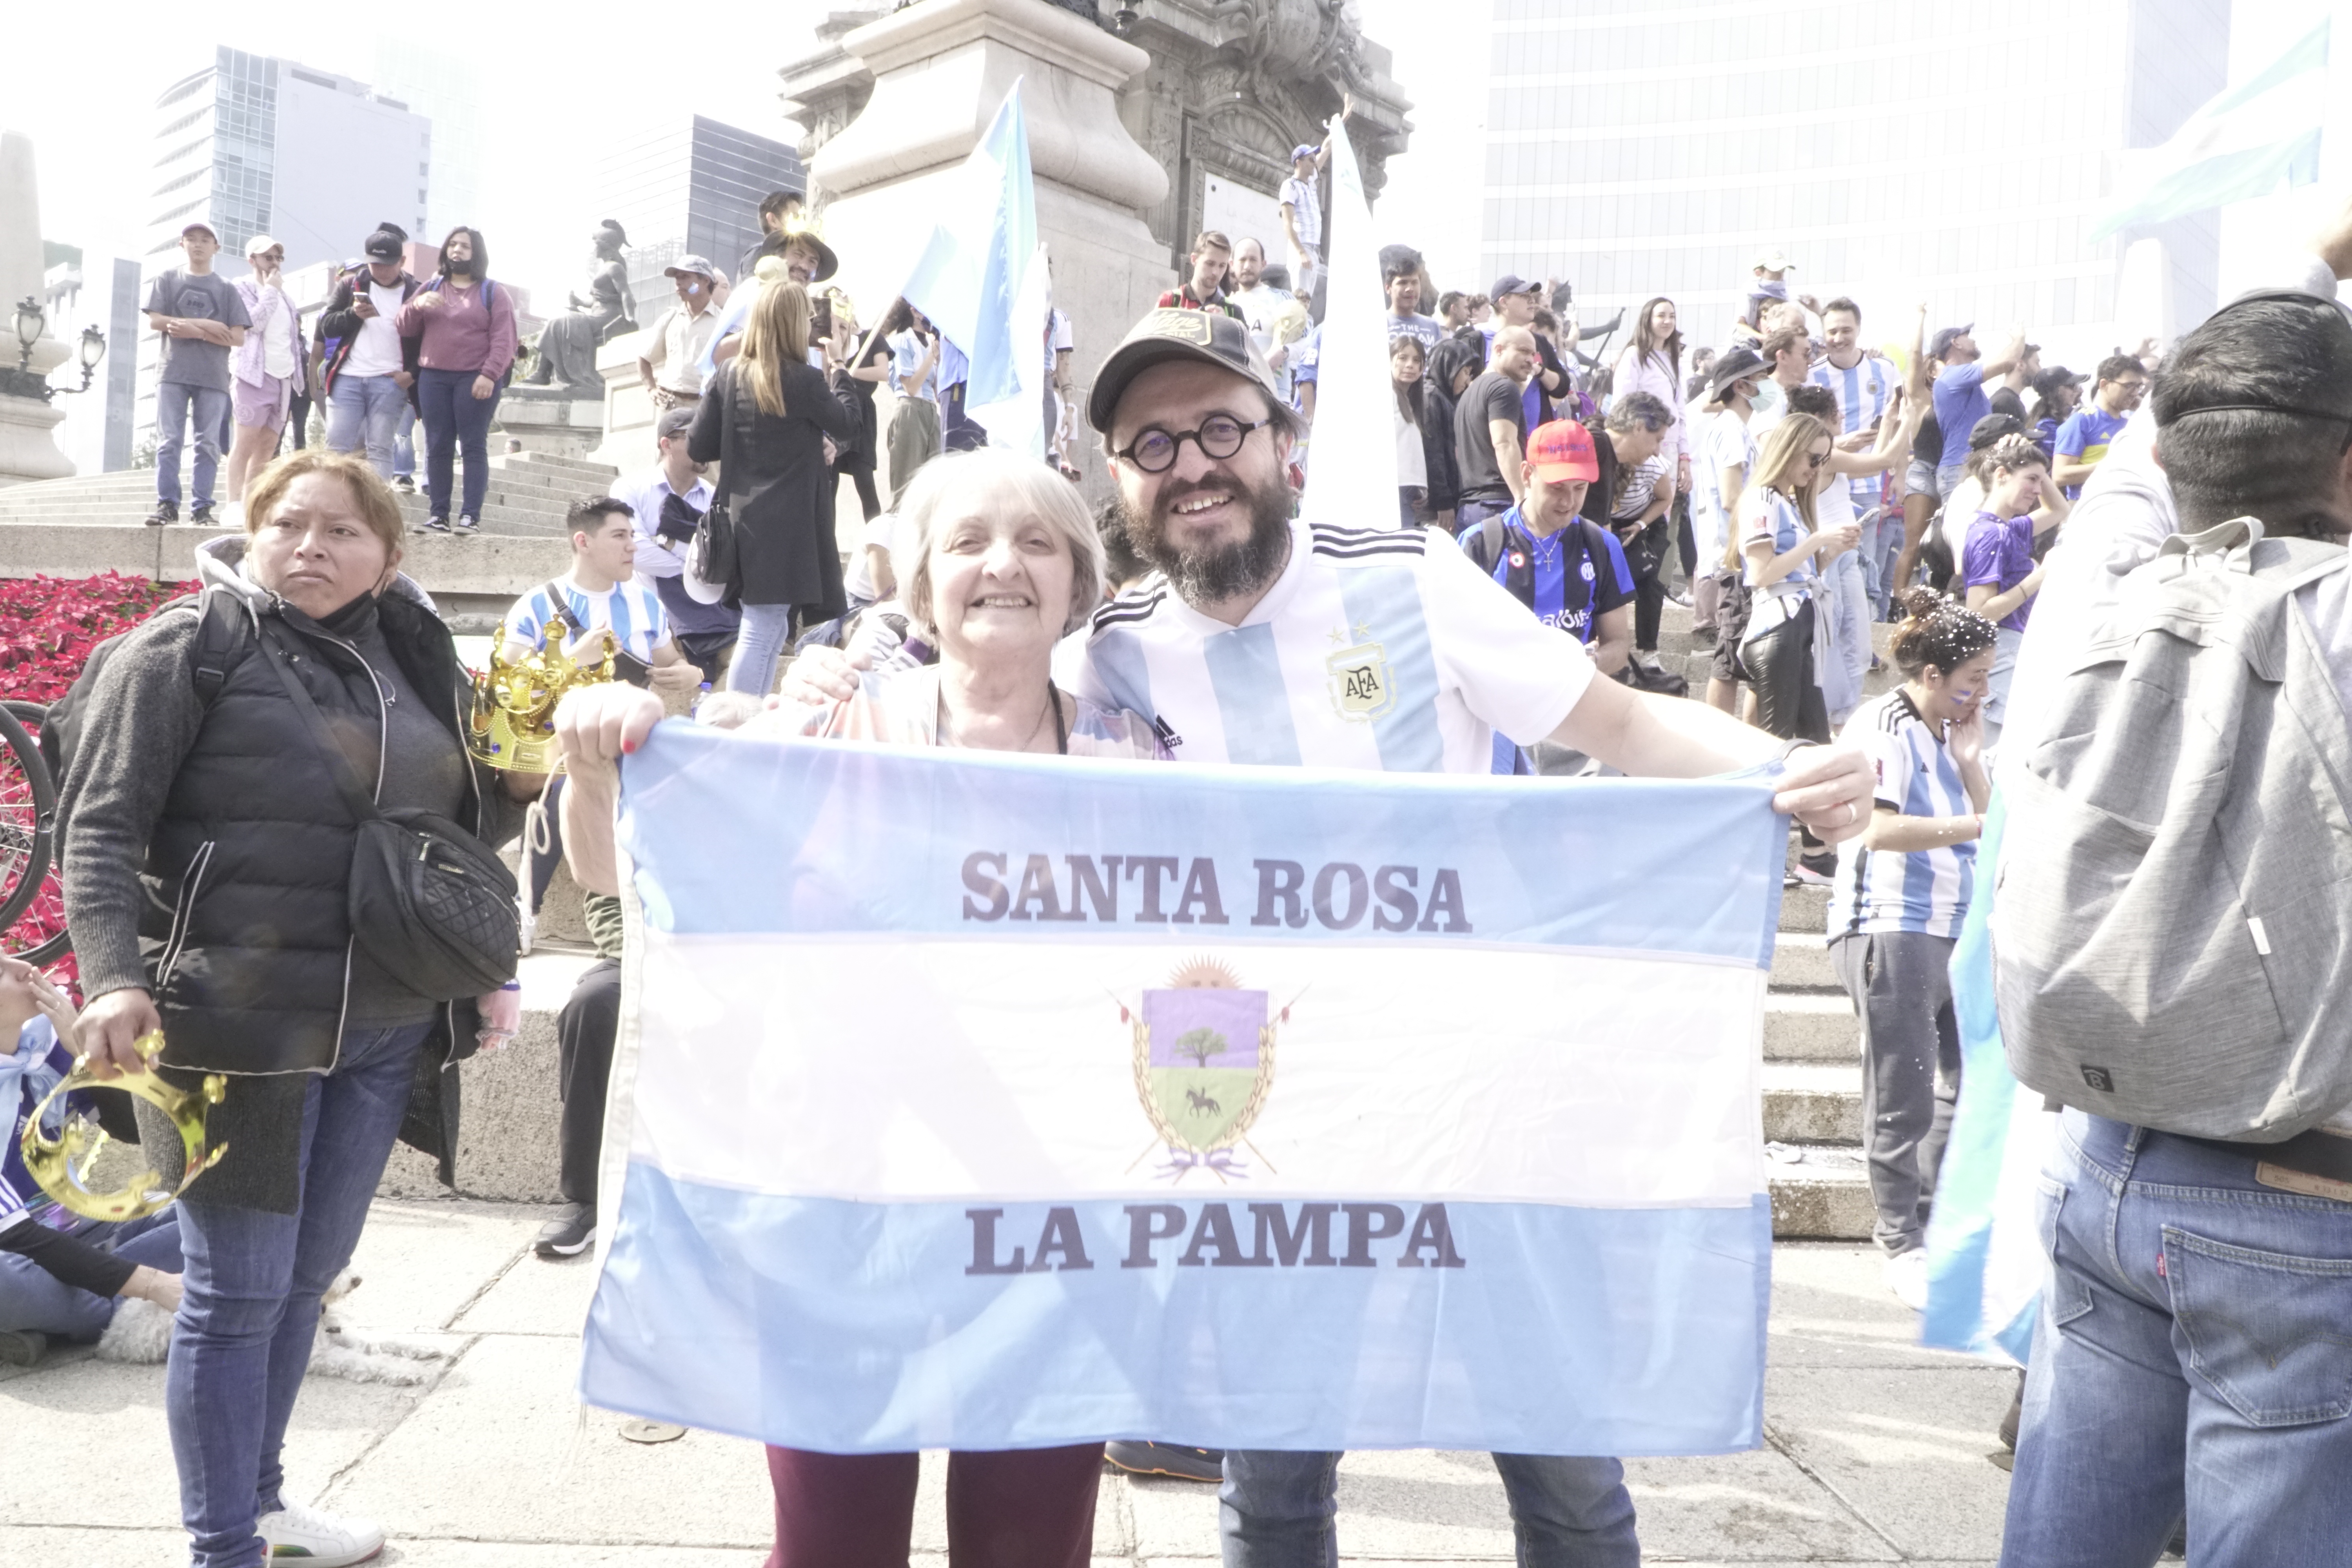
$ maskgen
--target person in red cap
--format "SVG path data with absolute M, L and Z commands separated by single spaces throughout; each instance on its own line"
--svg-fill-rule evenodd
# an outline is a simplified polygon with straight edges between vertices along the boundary
M 1570 633 L 1584 644 L 1600 673 L 1613 676 L 1623 668 L 1631 654 L 1635 584 L 1622 546 L 1613 532 L 1580 515 L 1589 488 L 1601 474 L 1594 437 L 1575 420 L 1557 420 L 1539 426 L 1529 438 L 1521 469 L 1521 499 L 1517 505 L 1463 531 L 1460 542 L 1465 552 L 1543 623 Z M 1521 772 L 1518 749 L 1500 735 L 1496 746 L 1496 773 Z

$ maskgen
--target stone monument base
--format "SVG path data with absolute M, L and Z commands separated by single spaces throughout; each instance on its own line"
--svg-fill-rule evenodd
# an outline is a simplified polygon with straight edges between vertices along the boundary
M 493 456 L 505 450 L 508 437 L 518 439 L 525 452 L 541 452 L 562 458 L 584 458 L 603 437 L 604 405 L 600 398 L 583 396 L 571 387 L 517 384 L 509 386 L 501 396 L 491 436 Z

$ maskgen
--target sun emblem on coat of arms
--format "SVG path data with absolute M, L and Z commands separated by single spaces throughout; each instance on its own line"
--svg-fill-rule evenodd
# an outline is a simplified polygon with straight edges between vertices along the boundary
M 1245 1136 L 1265 1106 L 1274 1074 L 1277 1026 L 1288 1021 L 1289 1005 L 1270 1016 L 1267 992 L 1244 988 L 1236 972 L 1223 963 L 1204 956 L 1186 963 L 1171 974 L 1167 988 L 1144 990 L 1139 1008 L 1120 1005 L 1120 1019 L 1131 1026 L 1133 1073 L 1139 1100 L 1159 1139 L 1136 1162 L 1160 1149 L 1169 1157 L 1158 1173 L 1176 1182 L 1195 1170 L 1206 1170 L 1221 1181 L 1246 1177 L 1249 1169 L 1236 1155 L 1237 1145 L 1266 1161 Z

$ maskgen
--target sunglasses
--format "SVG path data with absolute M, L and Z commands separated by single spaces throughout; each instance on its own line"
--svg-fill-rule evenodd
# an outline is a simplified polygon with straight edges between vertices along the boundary
M 1807 454 L 1807 467 L 1812 470 L 1818 470 L 1823 467 L 1829 459 L 1829 454 Z

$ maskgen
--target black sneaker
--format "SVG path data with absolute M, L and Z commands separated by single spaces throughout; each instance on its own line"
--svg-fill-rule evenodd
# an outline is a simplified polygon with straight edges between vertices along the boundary
M 596 1216 L 593 1205 L 575 1203 L 566 1205 L 561 1213 L 542 1228 L 534 1243 L 534 1251 L 542 1258 L 568 1258 L 577 1255 L 593 1244 L 596 1228 Z
M 413 477 L 406 475 L 395 475 L 391 482 L 395 490 L 413 494 L 416 488 Z
M 1834 885 L 1838 863 L 1835 852 L 1801 855 L 1790 877 L 1795 884 L 1823 887 Z
M 178 503 L 174 500 L 159 499 L 153 510 L 144 520 L 146 526 L 158 527 L 176 523 L 179 520 Z
M 457 533 L 469 537 L 478 536 L 479 532 L 479 524 L 478 519 L 468 514 L 459 514 L 457 524 Z
M 193 526 L 215 526 L 216 521 L 214 504 L 208 500 L 202 500 L 194 503 L 191 509 L 188 520 Z
M 1107 1442 L 1105 1457 L 1108 1463 L 1130 1474 L 1164 1476 L 1179 1479 L 1213 1484 L 1222 1482 L 1222 1450 L 1127 1440 Z
M 425 531 L 446 534 L 451 531 L 449 521 L 446 516 L 436 514 L 428 517 L 424 525 Z

